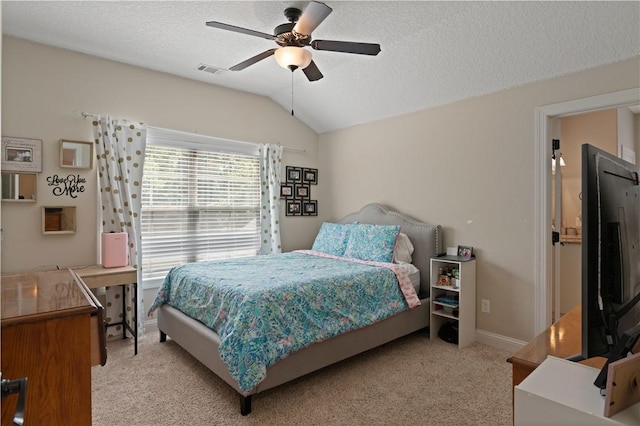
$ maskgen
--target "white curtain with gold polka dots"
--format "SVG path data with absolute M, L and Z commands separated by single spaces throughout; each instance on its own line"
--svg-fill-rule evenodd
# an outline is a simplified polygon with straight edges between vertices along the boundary
M 138 268 L 138 249 L 140 245 L 140 236 L 141 188 L 144 156 L 146 144 L 146 126 L 142 123 L 120 119 L 116 119 L 106 116 L 93 121 L 93 131 L 94 135 L 101 196 L 102 232 L 128 232 L 129 265 Z M 142 286 L 137 286 L 137 294 L 133 294 L 133 286 L 129 285 L 124 288 L 127 313 L 127 322 L 141 336 L 144 332 Z M 108 287 L 107 292 L 106 323 L 120 323 L 123 317 L 121 287 Z M 123 331 L 121 326 L 107 328 L 108 337 L 122 335 Z M 137 304 L 138 318 L 134 317 L 134 308 Z
M 281 174 L 281 162 L 283 147 L 276 144 L 261 144 L 259 148 L 260 162 L 261 196 L 261 235 L 260 254 L 281 253 L 281 244 L 279 220 L 279 209 Z

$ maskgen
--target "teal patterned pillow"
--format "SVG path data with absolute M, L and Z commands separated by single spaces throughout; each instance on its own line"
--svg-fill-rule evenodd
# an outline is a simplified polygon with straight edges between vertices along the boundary
M 362 260 L 388 263 L 392 262 L 395 244 L 400 227 L 395 225 L 353 224 L 344 255 L 346 257 L 356 258 Z
M 348 242 L 352 224 L 341 224 L 324 222 L 321 227 L 312 246 L 312 250 L 338 256 L 343 256 Z

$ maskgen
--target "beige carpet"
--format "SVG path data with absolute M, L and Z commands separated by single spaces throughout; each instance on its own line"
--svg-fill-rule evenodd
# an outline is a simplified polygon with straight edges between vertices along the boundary
M 158 333 L 149 333 L 139 344 L 139 353 L 134 357 L 132 339 L 108 341 L 108 360 L 106 366 L 92 368 L 93 395 L 93 425 L 124 425 L 496 425 L 510 425 L 512 421 L 511 390 L 511 364 L 505 362 L 510 353 L 476 343 L 462 349 L 439 340 L 430 341 L 427 334 L 416 333 L 253 397 L 251 415 L 240 416 L 238 396 L 226 383 L 216 377 L 169 338 L 166 343 L 158 343 Z

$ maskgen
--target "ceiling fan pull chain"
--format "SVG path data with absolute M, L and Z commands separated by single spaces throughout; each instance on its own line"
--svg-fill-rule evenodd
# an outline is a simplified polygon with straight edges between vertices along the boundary
M 294 98 L 293 91 L 293 69 L 291 72 L 291 116 L 294 116 L 294 111 L 293 96 Z

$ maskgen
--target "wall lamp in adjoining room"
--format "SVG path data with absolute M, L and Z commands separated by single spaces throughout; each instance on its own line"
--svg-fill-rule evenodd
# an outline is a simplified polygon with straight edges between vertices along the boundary
M 552 156 L 552 174 L 555 173 L 556 165 L 556 156 L 555 152 Z M 566 164 L 561 154 L 560 155 L 560 166 L 562 167 L 566 166 Z

